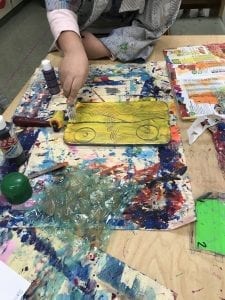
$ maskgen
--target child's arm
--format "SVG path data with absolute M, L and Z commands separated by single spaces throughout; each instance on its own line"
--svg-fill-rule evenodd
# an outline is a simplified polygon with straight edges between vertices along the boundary
M 76 96 L 80 89 L 84 84 L 86 80 L 88 73 L 88 59 L 81 40 L 80 36 L 76 33 L 72 31 L 64 31 L 59 35 L 58 42 L 59 47 L 63 51 L 64 55 L 59 68 L 60 78 L 61 84 L 65 95 L 68 99 L 69 102 L 73 102 Z
M 45 1 L 50 3 L 46 10 L 50 9 L 47 14 L 49 23 L 54 37 L 54 41 L 63 52 L 64 56 L 61 62 L 59 70 L 60 75 L 60 79 L 64 93 L 70 102 L 74 101 L 79 90 L 84 84 L 86 80 L 88 72 L 88 58 L 93 59 L 111 56 L 109 51 L 100 40 L 90 33 L 83 32 L 81 40 L 79 29 L 77 22 L 77 17 L 75 13 L 69 9 L 69 5 L 65 8 L 58 7 L 59 1 Z M 65 4 L 65 1 L 60 2 Z M 73 1 L 74 4 L 77 1 Z M 61 9 L 55 9 L 56 7 Z
M 68 99 L 69 102 L 73 102 L 79 90 L 83 85 L 86 79 L 88 72 L 88 61 L 81 39 L 77 22 L 77 17 L 75 13 L 71 11 L 69 6 L 61 7 L 57 7 L 61 4 L 65 3 L 69 3 L 65 1 L 46 1 L 47 15 L 50 27 L 54 37 L 54 40 L 57 45 L 62 51 L 64 55 L 59 68 L 60 79 L 63 90 L 65 95 Z

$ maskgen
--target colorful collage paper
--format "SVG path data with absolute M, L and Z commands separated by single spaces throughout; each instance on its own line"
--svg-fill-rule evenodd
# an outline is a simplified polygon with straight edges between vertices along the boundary
M 215 114 L 224 114 L 225 110 L 225 90 L 224 86 L 225 76 L 225 43 L 221 44 L 214 44 L 194 46 L 181 47 L 173 49 L 168 49 L 164 51 L 167 64 L 168 73 L 169 73 L 174 94 L 178 102 L 179 106 L 180 114 L 183 119 L 194 119 L 200 116 Z

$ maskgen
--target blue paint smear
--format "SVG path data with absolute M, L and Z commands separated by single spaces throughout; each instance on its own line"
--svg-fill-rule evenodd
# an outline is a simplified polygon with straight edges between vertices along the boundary
M 164 192 L 163 195 L 165 203 L 164 207 L 159 209 L 155 209 L 148 205 L 148 202 L 145 203 L 137 201 L 130 203 L 126 209 L 125 209 L 123 218 L 119 218 L 116 220 L 109 220 L 109 225 L 120 228 L 121 224 L 120 221 L 125 219 L 127 221 L 122 224 L 122 229 L 129 229 L 125 226 L 130 226 L 129 221 L 141 227 L 139 228 L 152 229 L 167 229 L 171 221 L 175 220 L 179 220 L 180 216 L 176 212 L 179 206 L 180 201 L 183 201 L 183 197 L 180 192 L 178 187 L 174 179 L 177 179 L 186 172 L 187 167 L 180 161 L 180 154 L 178 150 L 178 145 L 172 142 L 168 144 L 158 147 L 158 152 L 160 164 L 160 169 L 158 174 L 154 174 L 160 179 L 147 183 L 146 181 L 145 186 L 150 189 L 153 194 L 158 182 L 163 183 Z M 137 148 L 129 147 L 126 150 L 125 154 L 130 160 L 138 155 Z M 141 192 L 139 193 L 140 199 L 142 199 Z
M 125 220 L 121 219 L 117 219 L 113 218 L 115 219 L 111 219 L 106 223 L 110 226 L 115 227 L 119 226 L 117 227 L 124 227 L 125 225 Z
M 49 241 L 44 239 L 37 236 L 35 228 L 29 228 L 25 230 L 22 234 L 20 230 L 17 230 L 17 233 L 20 238 L 21 242 L 30 245 L 34 245 L 34 249 L 48 257 L 50 265 L 56 268 L 57 272 L 62 272 L 69 281 L 73 281 L 74 278 L 77 277 L 81 280 L 86 282 L 86 293 L 90 294 L 93 290 L 94 284 L 91 285 L 89 280 L 90 274 L 90 265 L 84 265 L 83 267 L 80 261 L 75 262 L 72 267 L 67 265 L 58 255 L 56 251 Z
M 109 281 L 111 285 L 118 290 L 120 290 L 119 288 L 121 284 L 121 279 L 123 272 L 124 268 L 124 264 L 121 262 L 112 257 L 108 256 L 106 259 L 105 264 L 102 269 L 98 274 L 98 278 L 105 282 L 109 283 Z
M 155 158 L 158 153 L 158 147 L 150 146 L 152 147 L 146 148 L 135 146 L 127 146 L 124 151 L 123 156 L 130 158 L 137 158 L 142 160 L 142 158 L 152 160 L 150 159 Z
M 97 300 L 112 300 L 108 298 L 108 292 L 107 294 L 102 291 L 97 291 L 94 299 Z
M 152 96 L 156 98 L 159 96 L 160 88 L 155 85 L 154 83 L 154 79 L 155 78 L 151 77 L 145 81 L 143 86 L 142 88 L 141 95 L 144 97 Z
M 124 84 L 123 80 L 118 81 L 110 80 L 106 80 L 108 81 L 94 82 L 93 84 L 93 82 L 88 85 L 92 86 L 96 86 L 94 87 L 99 86 L 104 86 L 108 85 L 113 86 L 119 86 Z
M 163 167 L 163 165 L 168 163 L 173 162 L 179 159 L 181 155 L 178 153 L 177 148 L 168 147 L 164 146 L 159 146 L 159 155 L 160 163 Z
M 91 159 L 87 159 L 82 161 L 79 166 L 81 167 L 79 168 L 87 168 L 91 165 L 89 164 L 94 164 L 94 163 L 98 164 L 102 164 L 106 162 L 107 160 L 106 156 L 104 159 L 104 157 L 100 158 L 102 157 L 96 157 L 98 158 Z
M 115 152 L 110 150 L 109 156 L 115 156 L 117 154 Z
M 46 158 L 41 162 L 43 163 L 39 164 L 39 169 L 46 169 L 52 167 L 57 163 L 49 157 L 50 158 Z M 47 156 L 50 156 L 50 153 L 47 154 L 46 152 Z
M 56 163 L 52 158 L 52 152 L 50 151 L 46 151 L 45 154 L 45 158 L 39 166 L 40 169 L 46 169 L 51 167 L 55 165 Z M 49 135 L 49 128 L 41 128 L 40 130 L 41 132 L 44 136 L 46 141 L 48 141 Z
M 102 266 L 102 270 L 97 274 L 97 277 L 104 282 L 109 283 L 114 288 L 122 294 L 126 295 L 129 299 L 135 299 L 138 297 L 144 297 L 145 295 L 145 299 L 147 299 L 152 300 L 157 298 L 153 289 L 148 289 L 144 294 L 141 290 L 139 281 L 136 277 L 131 288 L 129 287 L 125 284 L 121 282 L 121 278 L 124 270 L 125 264 L 111 256 L 107 255 L 104 266 Z
M 185 165 L 180 162 L 181 156 L 178 149 L 178 144 L 172 142 L 167 145 L 161 146 L 159 146 L 159 152 L 158 150 L 160 162 L 160 174 L 158 175 L 162 176 L 170 174 L 172 179 L 176 173 L 177 176 L 178 175 L 182 175 L 186 172 L 187 168 Z
M 88 280 L 90 273 L 89 275 L 90 269 L 90 267 L 88 265 L 84 266 L 83 267 L 79 261 L 74 267 L 73 265 L 73 272 L 74 276 L 76 276 L 80 278 L 81 280 L 86 281 Z
M 221 122 L 217 124 L 217 126 L 218 130 L 223 131 L 225 131 L 225 122 Z

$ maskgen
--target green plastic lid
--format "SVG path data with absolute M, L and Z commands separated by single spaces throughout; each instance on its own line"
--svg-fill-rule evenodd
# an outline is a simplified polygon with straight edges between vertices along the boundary
M 2 181 L 0 186 L 2 194 L 4 195 L 11 204 L 20 204 L 28 200 L 32 195 L 32 188 L 29 181 L 28 177 L 18 172 L 12 172 L 3 177 Z

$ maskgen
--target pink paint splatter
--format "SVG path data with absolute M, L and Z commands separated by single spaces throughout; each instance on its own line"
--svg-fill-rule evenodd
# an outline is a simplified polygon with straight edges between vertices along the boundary
M 12 240 L 5 242 L 0 248 L 0 260 L 5 263 L 7 263 L 9 259 L 10 256 L 16 248 L 16 242 Z

